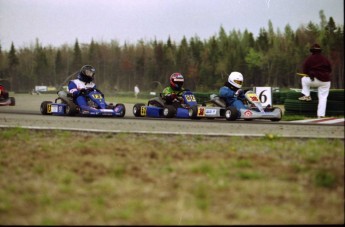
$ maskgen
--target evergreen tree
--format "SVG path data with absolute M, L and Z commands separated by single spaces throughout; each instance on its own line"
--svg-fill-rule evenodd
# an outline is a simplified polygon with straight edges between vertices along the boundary
M 17 56 L 15 47 L 12 41 L 10 50 L 8 54 L 8 69 L 7 71 L 9 75 L 10 81 L 10 85 L 9 90 L 12 90 L 17 91 L 17 90 L 19 86 L 18 76 L 17 67 L 19 64 L 19 59 Z

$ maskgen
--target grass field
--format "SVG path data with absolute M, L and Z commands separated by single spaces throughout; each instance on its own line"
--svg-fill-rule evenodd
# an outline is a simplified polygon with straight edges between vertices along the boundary
M 125 225 L 129 224 L 138 225 L 234 224 L 344 224 L 344 139 L 299 139 L 268 137 L 257 138 L 241 137 L 170 136 L 156 135 L 74 133 L 58 131 L 34 131 L 18 128 L 0 130 L 0 225 Z

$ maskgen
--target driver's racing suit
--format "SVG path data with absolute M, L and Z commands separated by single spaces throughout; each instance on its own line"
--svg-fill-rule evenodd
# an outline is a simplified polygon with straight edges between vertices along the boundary
M 79 106 L 88 106 L 87 101 L 83 93 L 84 90 L 87 89 L 91 88 L 96 89 L 96 84 L 92 82 L 87 83 L 82 81 L 79 79 L 74 79 L 76 80 L 71 80 L 68 85 L 69 94 L 70 93 L 71 93 L 73 97 L 74 102 Z
M 176 100 L 180 101 L 181 102 L 183 101 L 182 96 L 182 92 L 186 90 L 183 88 L 182 88 L 179 90 L 175 90 L 170 86 L 169 86 L 165 88 L 162 93 L 163 95 L 163 99 L 165 100 L 166 104 L 173 104 L 173 101 Z
M 240 109 L 247 109 L 242 100 L 246 99 L 245 98 L 244 93 L 241 89 L 236 90 L 238 91 L 233 90 L 226 86 L 224 86 L 220 88 L 219 92 L 219 96 L 225 100 L 227 108 L 229 106 L 234 106 L 238 111 L 240 116 Z

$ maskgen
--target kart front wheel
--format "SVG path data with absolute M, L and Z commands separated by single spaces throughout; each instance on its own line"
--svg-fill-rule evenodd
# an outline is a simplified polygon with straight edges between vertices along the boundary
M 193 119 L 196 119 L 197 117 L 198 107 L 197 106 L 193 106 L 189 109 L 188 114 L 189 112 L 189 117 Z
M 41 103 L 40 110 L 41 114 L 44 115 L 49 115 L 48 110 L 48 104 L 50 104 L 53 102 L 49 101 L 44 101 Z
M 176 108 L 173 106 L 169 106 L 171 105 L 164 107 L 163 112 L 163 116 L 167 118 L 171 118 L 175 116 L 176 112 Z
M 237 119 L 238 115 L 238 111 L 235 107 L 231 106 L 230 106 L 226 108 L 225 112 L 225 116 L 226 120 L 231 121 L 233 121 Z

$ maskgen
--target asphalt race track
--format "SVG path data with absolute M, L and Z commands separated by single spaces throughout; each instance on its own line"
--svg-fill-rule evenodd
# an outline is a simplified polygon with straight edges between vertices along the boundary
M 257 120 L 249 121 L 239 120 L 230 122 L 223 119 L 209 119 L 193 120 L 189 119 L 137 118 L 133 116 L 132 111 L 133 104 L 126 104 L 126 114 L 124 118 L 82 117 L 53 116 L 49 115 L 41 115 L 40 110 L 40 105 L 42 101 L 54 101 L 55 96 L 49 95 L 29 95 L 19 94 L 14 96 L 16 100 L 16 106 L 0 106 L 0 128 L 9 127 L 19 127 L 44 130 L 52 129 L 99 132 L 124 133 L 137 133 L 144 134 L 148 133 L 161 134 L 207 135 L 212 136 L 265 136 L 269 135 L 283 137 L 306 138 L 339 138 L 344 139 L 344 124 L 321 124 L 306 122 L 290 122 L 284 121 L 276 122 L 272 122 L 268 120 Z

